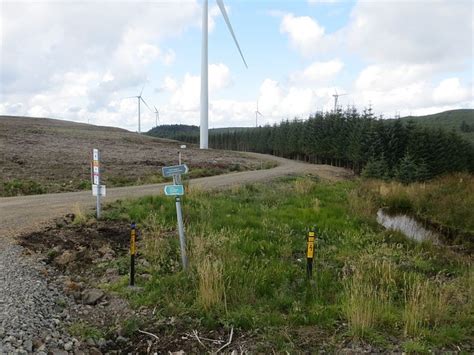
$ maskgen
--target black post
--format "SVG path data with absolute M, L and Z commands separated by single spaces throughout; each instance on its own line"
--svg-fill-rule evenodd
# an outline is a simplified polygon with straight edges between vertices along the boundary
M 136 245 L 136 226 L 135 222 L 131 222 L 130 247 L 130 254 L 131 258 L 130 271 L 130 286 L 134 286 L 135 282 L 135 265 Z
M 313 263 L 314 253 L 315 233 L 312 229 L 308 234 L 307 241 L 307 278 L 310 279 L 312 278 Z

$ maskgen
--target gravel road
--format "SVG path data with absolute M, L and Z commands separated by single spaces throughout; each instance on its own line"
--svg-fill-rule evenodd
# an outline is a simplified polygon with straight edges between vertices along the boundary
M 37 230 L 42 224 L 46 224 L 56 217 L 60 217 L 72 211 L 76 204 L 88 208 L 96 206 L 90 191 L 6 198 L 0 198 L 0 353 L 27 353 L 31 352 L 64 354 L 73 352 L 79 346 L 77 340 L 71 338 L 65 331 L 69 315 L 67 309 L 70 301 L 55 285 L 50 283 L 43 274 L 44 266 L 23 255 L 22 248 L 14 244 L 12 236 L 25 232 Z M 352 175 L 347 170 L 324 165 L 313 165 L 260 154 L 248 153 L 252 156 L 276 161 L 279 165 L 274 169 L 242 172 L 196 179 L 190 181 L 190 186 L 205 189 L 219 189 L 240 184 L 265 181 L 292 174 L 312 173 L 325 179 L 336 180 L 344 179 Z M 162 193 L 164 184 L 157 184 L 108 189 L 104 204 L 115 200 Z

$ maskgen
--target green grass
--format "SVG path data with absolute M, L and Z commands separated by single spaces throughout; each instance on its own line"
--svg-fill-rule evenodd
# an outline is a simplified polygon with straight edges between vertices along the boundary
M 22 180 L 14 179 L 9 181 L 3 182 L 0 191 L 0 196 L 4 196 L 7 197 L 12 196 L 27 195 L 38 194 L 42 194 L 46 192 L 46 188 L 39 183 L 31 180 Z
M 382 231 L 374 222 L 352 208 L 350 198 L 358 186 L 358 182 L 326 183 L 310 177 L 285 178 L 273 183 L 249 185 L 220 192 L 207 192 L 193 190 L 183 198 L 183 211 L 188 241 L 189 273 L 182 273 L 180 265 L 179 244 L 175 229 L 176 213 L 173 199 L 160 196 L 118 202 L 104 211 L 104 218 L 127 221 L 135 220 L 144 234 L 139 246 L 142 257 L 149 261 L 150 267 L 140 270 L 152 274 L 151 280 L 141 282 L 143 293 L 130 293 L 125 278 L 111 288 L 130 299 L 132 305 L 155 307 L 160 310 L 159 317 L 173 316 L 208 329 L 231 325 L 244 330 L 272 329 L 271 334 L 284 334 L 286 329 L 299 330 L 315 326 L 322 334 L 335 334 L 339 337 L 353 337 L 386 347 L 392 335 L 405 341 L 407 352 L 424 344 L 440 347 L 462 344 L 472 335 L 472 312 L 470 259 L 430 244 L 417 244 L 396 233 Z M 313 279 L 310 284 L 306 279 L 305 250 L 307 231 L 315 226 L 317 233 Z M 267 334 L 260 334 L 269 345 L 283 351 L 300 349 L 298 337 L 280 341 Z M 325 342 L 335 342 L 338 338 L 328 335 Z
M 75 322 L 70 325 L 68 329 L 69 333 L 73 336 L 77 337 L 85 341 L 85 340 L 89 339 L 98 340 L 104 337 L 104 332 L 93 326 L 86 323 L 82 321 L 78 322 Z

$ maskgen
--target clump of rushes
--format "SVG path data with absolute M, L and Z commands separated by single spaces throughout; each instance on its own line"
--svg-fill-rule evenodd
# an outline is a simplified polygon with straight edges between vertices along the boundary
M 209 310 L 213 308 L 222 306 L 224 299 L 224 285 L 223 268 L 222 263 L 218 260 L 213 259 L 209 256 L 200 261 L 197 267 L 197 273 L 199 281 L 198 292 L 198 301 L 202 308 L 206 310 Z
M 345 285 L 345 300 L 344 309 L 352 334 L 358 337 L 363 337 L 367 335 L 369 331 L 373 329 L 383 321 L 384 316 L 391 306 L 391 291 L 396 287 L 393 272 L 393 265 L 385 259 L 381 261 L 370 259 L 370 255 L 365 255 L 353 266 L 346 266 L 346 270 L 349 270 L 353 274 L 347 278 Z
M 74 217 L 73 224 L 76 225 L 84 225 L 87 221 L 87 216 L 80 204 L 76 203 L 73 207 L 72 210 Z

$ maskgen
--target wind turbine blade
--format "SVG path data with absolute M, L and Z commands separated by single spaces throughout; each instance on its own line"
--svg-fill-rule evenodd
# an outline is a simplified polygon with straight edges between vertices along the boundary
M 158 113 L 158 111 L 155 105 L 154 104 L 155 112 L 156 113 Z
M 153 112 L 149 106 L 141 96 L 140 97 L 140 98 L 146 106 L 151 112 Z
M 246 67 L 247 69 L 248 67 L 238 42 L 232 27 L 224 5 L 223 0 L 216 0 L 217 3 L 223 16 L 225 21 L 232 36 L 239 52 L 244 63 Z
M 125 97 L 120 100 L 123 100 L 133 98 L 137 98 L 137 96 L 131 96 L 129 97 Z
M 142 94 L 145 86 L 145 84 L 144 84 L 141 91 L 139 95 L 141 97 Z

